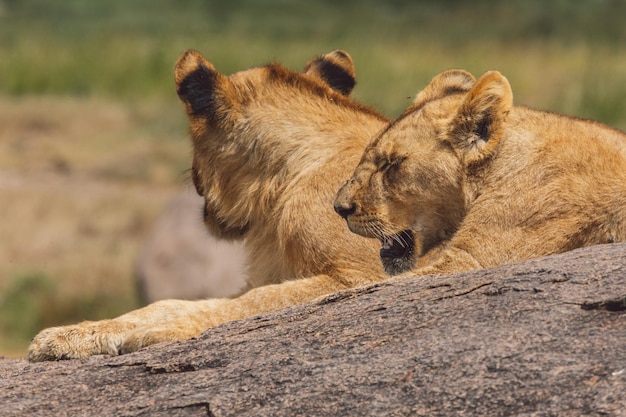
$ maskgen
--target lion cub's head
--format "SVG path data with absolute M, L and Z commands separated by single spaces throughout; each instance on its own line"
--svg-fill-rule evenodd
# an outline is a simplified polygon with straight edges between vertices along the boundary
M 426 88 L 418 94 L 412 106 L 375 139 L 365 151 L 351 179 L 339 190 L 335 203 L 335 210 L 346 219 L 351 231 L 363 236 L 380 239 L 382 244 L 380 254 L 388 274 L 396 274 L 411 269 L 419 257 L 451 237 L 463 218 L 468 199 L 479 173 L 489 162 L 503 133 L 505 119 L 512 106 L 512 93 L 507 80 L 497 72 L 488 72 L 476 81 L 470 73 L 459 70 L 451 70 L 436 76 Z
M 288 176 L 289 158 L 294 159 L 303 143 L 321 129 L 317 124 L 328 123 L 330 110 L 341 105 L 358 105 L 346 98 L 355 85 L 353 61 L 346 52 L 339 50 L 314 58 L 305 67 L 303 72 L 291 71 L 277 64 L 272 64 L 241 71 L 228 76 L 222 74 L 198 52 L 190 50 L 182 54 L 175 66 L 175 77 L 177 92 L 185 107 L 189 119 L 194 151 L 192 169 L 192 179 L 198 193 L 205 198 L 204 220 L 209 230 L 219 238 L 240 239 L 245 236 L 254 218 L 262 219 L 261 211 L 270 212 L 272 203 L 285 185 L 283 179 Z

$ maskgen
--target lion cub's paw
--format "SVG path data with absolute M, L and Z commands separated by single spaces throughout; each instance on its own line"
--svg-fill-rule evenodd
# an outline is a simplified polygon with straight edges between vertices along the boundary
M 35 336 L 30 345 L 28 351 L 28 357 L 30 361 L 35 362 L 41 361 L 85 358 L 93 355 L 102 354 L 107 354 L 114 355 L 118 354 L 118 347 L 121 343 L 122 337 L 119 335 L 102 332 L 94 322 L 86 322 L 80 324 L 67 326 L 47 328 L 43 330 Z

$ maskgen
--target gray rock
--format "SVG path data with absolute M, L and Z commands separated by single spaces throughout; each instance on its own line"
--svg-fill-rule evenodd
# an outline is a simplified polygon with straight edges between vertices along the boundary
M 157 220 L 151 235 L 145 243 L 137 259 L 135 273 L 139 297 L 144 304 L 167 298 L 189 299 L 229 297 L 239 294 L 245 286 L 245 252 L 241 243 L 219 240 L 209 234 L 202 222 L 203 200 L 193 190 L 193 186 L 188 186 L 171 200 Z
M 490 269 L 445 276 L 431 276 L 391 281 L 334 294 L 322 300 L 209 329 L 199 339 L 153 346 L 126 356 L 30 364 L 23 360 L 0 360 L 0 414 L 4 416 L 96 415 L 101 416 L 452 416 L 626 416 L 626 243 L 586 248 L 559 255 Z

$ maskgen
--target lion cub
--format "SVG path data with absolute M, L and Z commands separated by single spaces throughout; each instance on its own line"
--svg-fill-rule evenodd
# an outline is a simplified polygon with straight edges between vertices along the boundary
M 477 80 L 465 71 L 454 70 L 440 74 L 417 96 L 414 104 L 373 141 L 365 151 L 352 177 L 339 191 L 335 203 L 335 210 L 346 219 L 349 229 L 362 236 L 379 239 L 382 243 L 381 257 L 388 273 L 396 275 L 409 270 L 413 274 L 441 274 L 488 267 L 562 252 L 589 245 L 626 241 L 626 135 L 601 123 L 513 106 L 512 92 L 508 81 L 499 72 L 487 72 Z
M 219 238 L 243 239 L 248 255 L 249 291 L 238 298 L 195 301 L 164 300 L 113 319 L 45 329 L 34 338 L 29 349 L 29 360 L 35 361 L 86 357 L 97 354 L 120 354 L 159 342 L 179 340 L 198 336 L 204 329 L 229 321 L 308 301 L 338 290 L 380 280 L 385 277 L 375 242 L 350 233 L 333 211 L 333 201 L 336 191 L 347 179 L 366 145 L 388 122 L 382 115 L 346 97 L 355 85 L 353 62 L 346 52 L 338 50 L 311 60 L 300 74 L 275 64 L 250 69 L 225 77 L 196 51 L 186 51 L 174 67 L 177 92 L 187 111 L 194 151 L 191 175 L 198 192 L 205 199 L 204 220 L 207 228 Z

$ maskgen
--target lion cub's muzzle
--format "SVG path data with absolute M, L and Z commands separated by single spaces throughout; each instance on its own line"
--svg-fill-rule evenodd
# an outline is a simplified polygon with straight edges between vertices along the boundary
M 354 178 L 345 184 L 338 192 L 337 196 L 334 203 L 334 209 L 340 216 L 346 220 L 351 231 L 366 237 L 376 237 L 381 241 L 380 258 L 396 259 L 401 258 L 410 258 L 415 250 L 415 246 L 413 233 L 409 230 L 405 230 L 395 234 L 387 234 L 384 232 L 385 228 L 378 225 L 371 224 L 368 226 L 355 227 L 354 221 L 350 221 L 349 217 L 355 215 L 359 218 L 360 209 L 355 201 L 353 189 L 355 184 Z
M 356 212 L 357 206 L 354 200 L 355 192 L 357 185 L 355 179 L 351 178 L 338 190 L 334 204 L 334 210 L 343 218 L 347 220 L 348 217 Z
M 334 210 L 346 221 L 348 228 L 354 233 L 366 237 L 374 237 L 366 230 L 358 226 L 362 222 L 358 221 L 362 214 L 359 205 L 355 202 L 354 193 L 351 189 L 354 181 L 350 180 L 339 190 L 334 203 Z
M 348 217 L 356 212 L 356 206 L 355 202 L 341 201 L 337 199 L 334 204 L 334 209 L 342 218 L 347 219 Z

